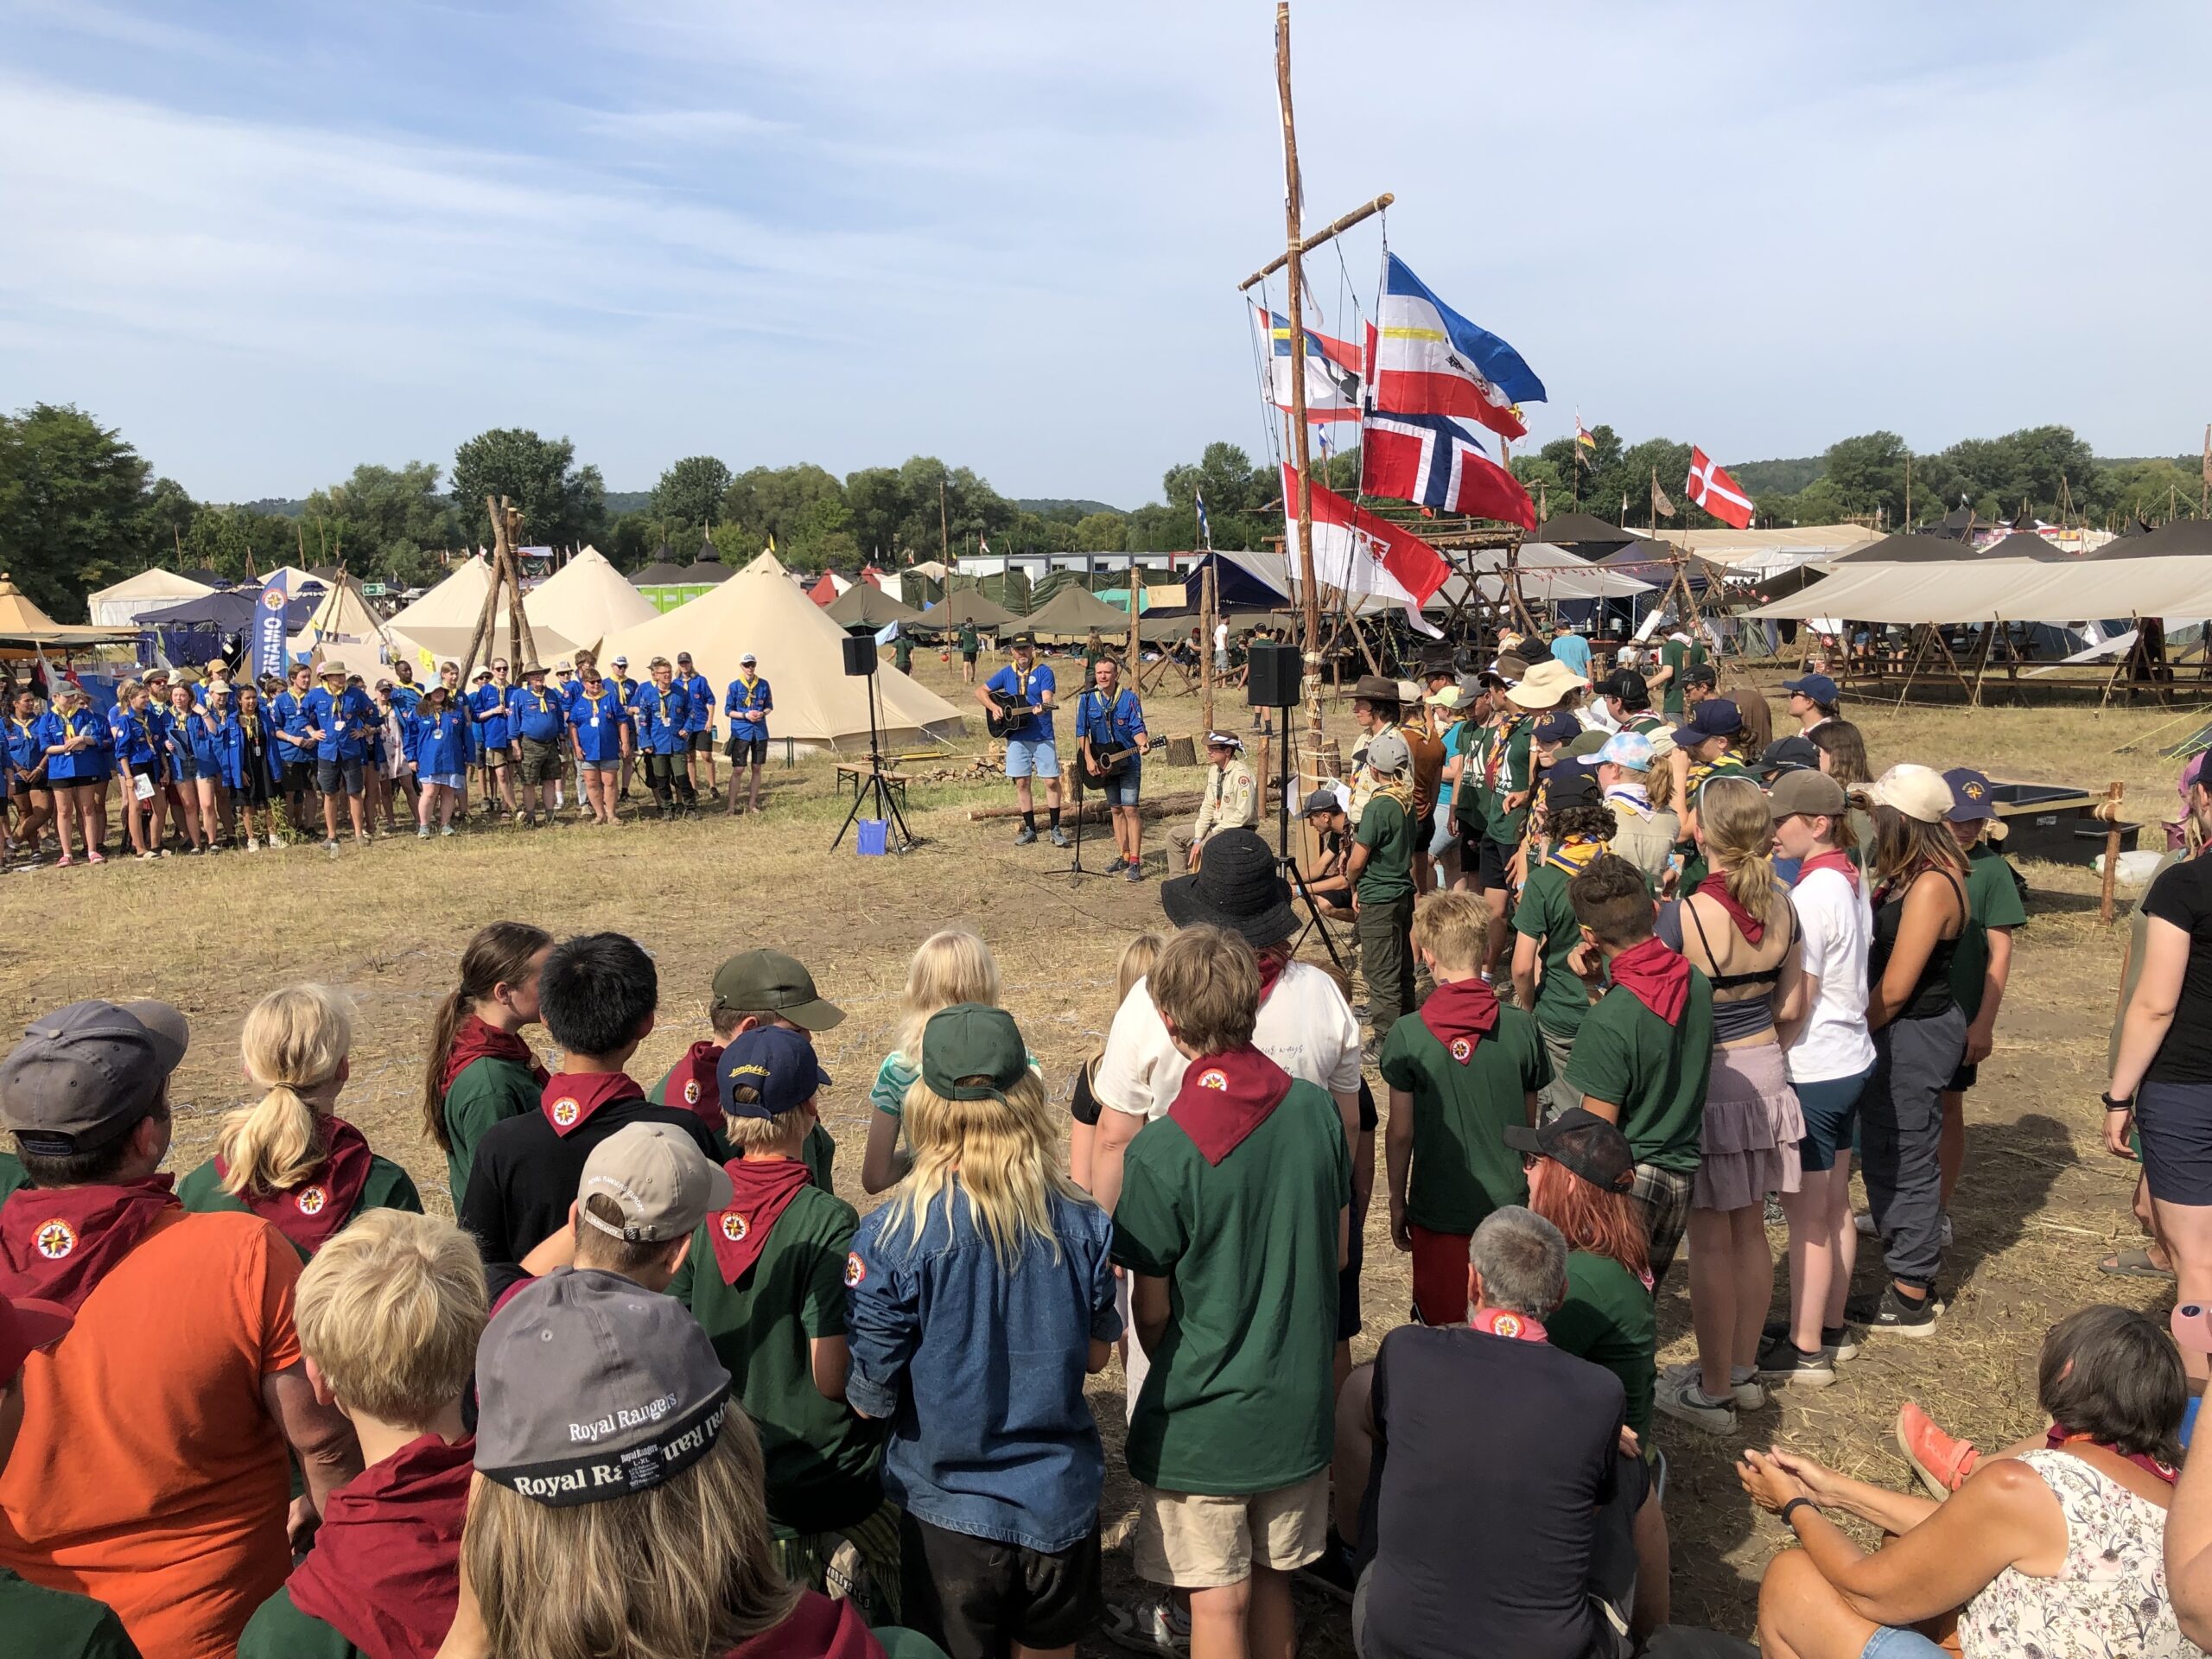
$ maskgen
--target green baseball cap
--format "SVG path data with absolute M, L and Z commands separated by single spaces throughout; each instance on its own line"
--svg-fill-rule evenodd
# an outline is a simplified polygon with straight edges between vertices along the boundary
M 932 1092 L 947 1100 L 1004 1099 L 1004 1090 L 1018 1083 L 1027 1069 L 1027 1048 L 1014 1018 L 1003 1010 L 979 1004 L 965 1003 L 947 1007 L 931 1017 L 924 1030 L 920 1069 L 922 1079 Z M 962 1081 L 978 1077 L 988 1080 L 982 1083 Z
M 729 957 L 718 969 L 713 981 L 713 1005 L 715 1009 L 772 1012 L 806 1031 L 821 1031 L 834 1027 L 845 1017 L 842 1010 L 820 996 L 809 970 L 793 957 L 764 948 Z

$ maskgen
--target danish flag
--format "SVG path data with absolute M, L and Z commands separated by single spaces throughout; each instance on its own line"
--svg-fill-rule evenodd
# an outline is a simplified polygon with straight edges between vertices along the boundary
M 1749 527 L 1753 515 L 1753 503 L 1726 471 L 1711 460 L 1701 448 L 1694 447 L 1685 493 L 1691 502 L 1733 528 L 1743 529 Z

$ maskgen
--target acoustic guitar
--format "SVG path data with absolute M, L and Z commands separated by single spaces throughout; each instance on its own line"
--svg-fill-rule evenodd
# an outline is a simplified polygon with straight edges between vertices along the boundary
M 1025 700 L 1017 695 L 985 689 L 985 694 L 991 706 L 986 711 L 987 732 L 991 738 L 1004 738 L 1012 726 L 1027 716 L 1028 709 Z

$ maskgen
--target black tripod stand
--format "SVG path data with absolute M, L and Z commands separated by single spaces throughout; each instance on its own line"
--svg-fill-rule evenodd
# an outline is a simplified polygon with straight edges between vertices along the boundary
M 1282 709 L 1278 780 L 1278 870 L 1307 912 L 1307 920 L 1291 944 L 1294 957 L 1309 934 L 1317 935 L 1333 966 L 1349 980 L 1351 971 L 1296 858 L 1288 853 L 1288 827 L 1291 813 L 1290 798 L 1292 784 L 1290 707 Z
M 860 677 L 865 677 L 870 738 L 866 776 L 855 779 L 854 804 L 831 843 L 834 851 L 860 815 L 863 805 L 874 802 L 876 816 L 886 823 L 887 852 L 903 853 L 919 843 L 907 825 L 890 782 L 887 779 L 880 746 L 874 641 L 863 640 L 868 650 L 868 665 Z M 848 652 L 849 673 L 855 658 Z

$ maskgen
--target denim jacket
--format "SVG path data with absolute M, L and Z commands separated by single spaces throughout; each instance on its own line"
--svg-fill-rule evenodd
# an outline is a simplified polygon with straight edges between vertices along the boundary
M 1110 1260 L 1111 1218 L 1090 1202 L 1054 1196 L 1050 1209 L 1059 1254 L 1033 1236 L 1010 1274 L 972 1220 L 957 1178 L 932 1211 L 918 1240 L 906 1226 L 885 1238 L 891 1205 L 862 1220 L 849 1256 L 847 1326 L 852 1359 L 846 1399 L 859 1412 L 892 1422 L 881 1472 L 886 1492 L 920 1521 L 942 1529 L 1053 1554 L 1072 1548 L 1096 1527 L 1104 1468 L 1101 1439 L 1084 1392 L 1090 1342 L 1121 1335 Z

